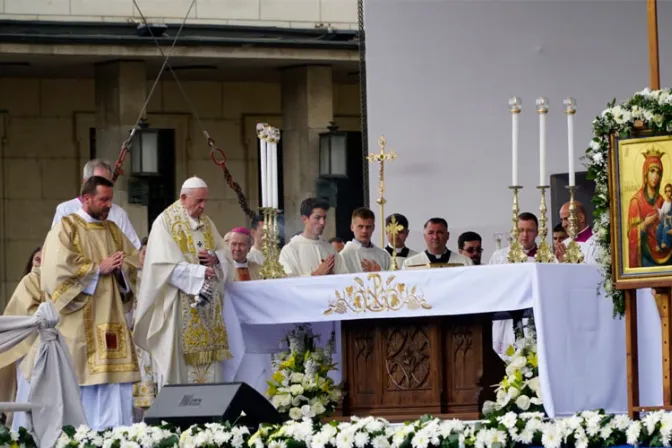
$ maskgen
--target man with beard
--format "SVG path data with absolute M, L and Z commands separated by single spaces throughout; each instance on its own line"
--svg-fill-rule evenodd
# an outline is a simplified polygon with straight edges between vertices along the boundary
M 326 201 L 315 198 L 308 198 L 303 201 L 300 207 L 301 218 L 304 224 L 304 231 L 292 238 L 290 242 L 282 248 L 279 259 L 287 275 L 291 277 L 302 276 L 312 276 L 336 274 L 344 274 L 348 272 L 342 260 L 332 246 L 321 237 L 325 227 L 329 205 Z
M 84 182 L 81 192 L 82 206 L 78 211 L 59 220 L 46 237 L 42 252 L 41 287 L 47 299 L 51 300 L 60 314 L 59 329 L 68 347 L 80 388 L 81 399 L 89 426 L 96 430 L 132 424 L 132 384 L 140 379 L 135 350 L 126 320 L 126 314 L 132 306 L 139 259 L 136 249 L 116 224 L 107 219 L 112 206 L 113 184 L 103 177 L 93 176 Z M 25 365 L 32 365 L 38 345 L 34 345 L 29 355 L 30 359 Z
M 472 231 L 468 231 L 461 234 L 458 239 L 458 247 L 459 253 L 468 257 L 471 259 L 474 265 L 480 265 L 483 250 L 482 245 L 482 237 L 477 233 Z

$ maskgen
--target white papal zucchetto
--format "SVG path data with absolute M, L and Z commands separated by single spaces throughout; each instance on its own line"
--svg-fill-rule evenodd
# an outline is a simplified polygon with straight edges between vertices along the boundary
M 183 190 L 187 189 L 191 189 L 208 188 L 207 185 L 204 180 L 201 179 L 195 176 L 188 179 L 183 183 L 182 188 Z

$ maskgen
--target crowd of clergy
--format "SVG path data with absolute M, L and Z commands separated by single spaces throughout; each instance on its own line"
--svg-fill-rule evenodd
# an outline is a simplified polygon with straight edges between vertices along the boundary
M 97 429 L 125 425 L 142 419 L 143 411 L 150 407 L 158 389 L 166 384 L 222 382 L 222 362 L 231 357 L 223 314 L 226 282 L 259 280 L 263 262 L 263 217 L 252 220 L 251 227 L 236 227 L 222 237 L 214 222 L 205 214 L 209 188 L 201 178 L 188 178 L 181 187 L 180 197 L 153 222 L 148 238 L 139 239 L 124 209 L 113 203 L 112 165 L 97 159 L 86 163 L 80 196 L 59 205 L 44 244 L 30 255 L 24 274 L 3 315 L 32 315 L 43 300 L 52 300 L 60 314 L 59 329 L 68 346 L 80 389 L 81 401 L 90 427 Z M 318 198 L 306 198 L 299 207 L 303 229 L 281 248 L 279 260 L 288 276 L 310 276 L 391 270 L 393 252 L 400 269 L 417 269 L 435 264 L 482 265 L 482 237 L 471 230 L 458 236 L 457 251 L 448 250 L 449 228 L 446 220 L 437 216 L 427 220 L 422 230 L 426 247 L 417 251 L 405 246 L 409 233 L 408 219 L 399 213 L 387 217 L 387 224 L 396 219 L 398 233 L 389 236 L 386 248 L 377 247 L 372 241 L 376 219 L 369 208 L 358 208 L 352 212 L 351 230 L 355 239 L 345 242 L 339 238 L 323 239 L 329 204 Z M 37 343 L 0 354 L 0 401 L 27 401 Z M 533 261 L 537 248 L 538 219 L 534 214 L 525 212 L 518 216 L 519 243 Z M 587 263 L 594 262 L 595 241 L 583 207 L 577 203 L 580 233 L 576 236 Z M 569 203 L 558 210 L 563 223 L 553 229 L 553 248 L 558 261 L 563 259 L 566 249 Z M 507 246 L 492 253 L 489 264 L 507 263 Z M 24 414 L 9 415 L 13 429 L 26 424 Z

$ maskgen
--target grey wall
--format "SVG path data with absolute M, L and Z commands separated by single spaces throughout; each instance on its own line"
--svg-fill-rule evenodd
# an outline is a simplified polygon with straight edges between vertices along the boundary
M 511 122 L 507 99 L 515 95 L 523 99 L 523 111 L 520 118 L 520 182 L 525 186 L 521 198 L 521 211 L 538 212 L 538 117 L 534 109 L 535 98 L 544 95 L 551 101 L 548 119 L 548 175 L 567 172 L 567 133 L 562 101 L 567 95 L 577 98 L 576 139 L 577 170 L 583 166 L 577 162 L 590 141 L 592 119 L 615 97 L 623 100 L 649 84 L 646 8 L 645 0 L 629 1 L 515 1 L 365 0 L 365 23 L 367 35 L 368 102 L 370 149 L 376 149 L 378 136 L 385 134 L 389 146 L 400 156 L 386 167 L 388 205 L 385 213 L 401 212 L 411 221 L 410 246 L 422 249 L 421 225 L 431 216 L 447 217 L 451 230 L 450 248 L 455 248 L 459 232 L 472 229 L 483 235 L 487 258 L 494 245 L 494 232 L 509 232 L 511 220 L 510 169 Z M 662 86 L 666 85 L 672 72 L 672 10 L 670 1 L 659 1 Z M 375 205 L 377 172 L 371 169 L 371 203 Z

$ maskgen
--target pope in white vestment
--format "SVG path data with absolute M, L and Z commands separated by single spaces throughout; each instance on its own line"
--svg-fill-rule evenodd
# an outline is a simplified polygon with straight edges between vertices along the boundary
M 373 212 L 367 208 L 359 208 L 354 210 L 352 215 L 351 230 L 356 238 L 352 241 L 347 242 L 345 246 L 339 255 L 342 259 L 346 269 L 351 273 L 385 271 L 390 270 L 392 262 L 390 255 L 384 250 L 374 245 L 371 241 L 371 237 L 375 229 L 375 216 Z
M 113 203 L 109 213 L 108 220 L 115 223 L 126 237 L 130 240 L 137 250 L 141 248 L 141 242 L 129 219 L 128 215 L 124 209 Z M 111 165 L 99 159 L 93 159 L 86 164 L 83 170 L 83 180 L 85 181 L 94 176 L 99 176 L 111 181 L 113 172 Z M 52 223 L 52 228 L 64 217 L 76 213 L 81 209 L 83 200 L 81 196 L 64 202 L 58 205 Z
M 308 198 L 301 203 L 301 218 L 304 224 L 304 232 L 293 237 L 290 242 L 283 247 L 279 256 L 279 261 L 289 277 L 318 275 L 341 274 L 348 273 L 342 260 L 330 244 L 321 238 L 326 224 L 327 213 L 329 206 L 327 202 L 314 198 Z
M 224 370 L 223 361 L 231 358 L 227 329 L 223 318 L 224 302 L 224 284 L 233 280 L 233 264 L 230 250 L 221 237 L 211 219 L 203 213 L 208 195 L 207 186 L 203 180 L 195 177 L 189 179 L 183 184 L 180 199 L 164 211 L 154 222 L 149 236 L 137 309 L 135 314 L 134 337 L 136 343 L 151 354 L 156 366 L 157 381 L 160 387 L 165 384 L 219 382 L 224 380 Z

